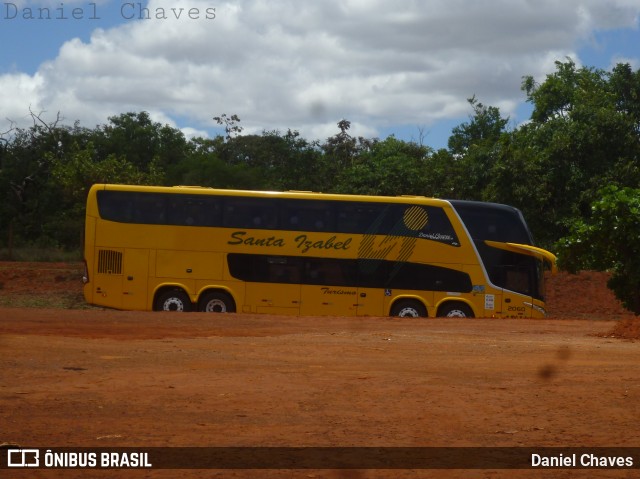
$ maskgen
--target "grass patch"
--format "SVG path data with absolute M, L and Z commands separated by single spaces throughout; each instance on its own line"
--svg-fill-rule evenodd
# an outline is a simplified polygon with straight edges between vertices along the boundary
M 38 262 L 77 262 L 83 260 L 83 253 L 79 250 L 69 251 L 57 248 L 19 247 L 21 248 L 14 248 L 10 251 L 6 248 L 0 248 L 0 261 Z
M 93 307 L 88 305 L 84 299 L 82 293 L 66 293 L 46 294 L 20 293 L 22 294 L 0 295 L 0 307 L 15 308 L 36 308 L 59 309 L 90 309 Z

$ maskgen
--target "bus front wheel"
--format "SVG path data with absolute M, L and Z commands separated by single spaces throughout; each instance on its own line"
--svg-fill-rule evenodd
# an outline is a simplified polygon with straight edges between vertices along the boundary
M 440 307 L 438 311 L 438 317 L 461 318 L 473 318 L 474 316 L 473 312 L 469 306 L 463 303 L 459 302 L 454 302 L 450 303 L 447 303 Z
M 398 317 L 427 317 L 427 311 L 423 304 L 417 301 L 413 300 L 401 300 L 394 304 L 391 312 L 391 316 Z
M 159 294 L 156 301 L 156 310 L 161 311 L 173 311 L 186 312 L 191 311 L 192 307 L 191 301 L 188 295 L 183 290 L 168 290 Z
M 199 311 L 204 312 L 214 312 L 221 313 L 230 312 L 235 312 L 235 304 L 232 298 L 224 292 L 213 291 L 204 294 L 199 303 Z

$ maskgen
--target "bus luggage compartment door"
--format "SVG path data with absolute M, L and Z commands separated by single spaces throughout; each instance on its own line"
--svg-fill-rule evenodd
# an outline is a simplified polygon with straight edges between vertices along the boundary
M 383 306 L 385 295 L 385 290 L 382 288 L 358 288 L 357 307 L 357 316 L 384 316 Z
M 259 283 L 247 282 L 245 288 L 245 304 L 250 306 L 250 310 L 260 313 L 272 314 L 295 315 L 299 313 L 300 303 L 300 285 L 295 283 L 290 284 L 284 283 Z
M 123 264 L 124 250 L 107 247 L 98 247 L 95 251 L 95 270 L 89 273 L 91 280 L 88 287 L 91 287 L 92 300 L 92 304 L 110 307 L 118 309 L 122 309 L 122 298 Z
M 125 249 L 122 282 L 122 305 L 123 309 L 132 310 L 143 310 L 147 309 L 147 291 L 149 272 L 148 273 L 149 249 Z

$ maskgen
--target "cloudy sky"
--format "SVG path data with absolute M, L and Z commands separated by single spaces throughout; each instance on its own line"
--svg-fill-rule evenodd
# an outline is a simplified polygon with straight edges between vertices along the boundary
M 350 119 L 354 135 L 384 138 L 391 134 L 406 140 L 419 140 L 422 132 L 424 144 L 443 148 L 454 126 L 468 119 L 470 109 L 466 99 L 474 95 L 484 104 L 497 106 L 515 125 L 527 119 L 529 111 L 519 85 L 525 74 L 541 79 L 554 70 L 554 61 L 570 57 L 579 64 L 607 69 L 622 61 L 640 69 L 640 0 L 396 0 L 171 0 L 152 0 L 148 2 L 16 0 L 0 3 L 0 134 L 12 125 L 29 126 L 29 109 L 52 121 L 59 111 L 68 125 L 78 120 L 89 129 L 106 122 L 108 117 L 131 111 L 148 111 L 154 120 L 182 129 L 188 135 L 212 136 L 219 132 L 212 118 L 223 113 L 239 115 L 246 132 L 297 129 L 306 138 L 323 140 L 336 133 L 338 120 Z

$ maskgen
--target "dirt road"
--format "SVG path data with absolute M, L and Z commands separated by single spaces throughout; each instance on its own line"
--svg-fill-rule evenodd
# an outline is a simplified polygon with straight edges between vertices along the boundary
M 610 304 L 606 313 L 578 308 L 581 296 L 574 285 L 573 318 L 539 320 L 340 318 L 121 312 L 93 309 L 0 307 L 0 442 L 28 447 L 281 446 L 465 446 L 474 447 L 513 446 L 640 447 L 640 351 L 638 342 L 611 337 L 617 319 L 631 317 Z M 298 470 L 208 470 L 66 471 L 1 470 L 2 477 L 372 477 L 635 477 L 635 470 L 368 470 L 364 471 Z M 13 287 L 6 278 L 0 291 L 6 294 Z M 65 282 L 58 270 L 56 288 Z

